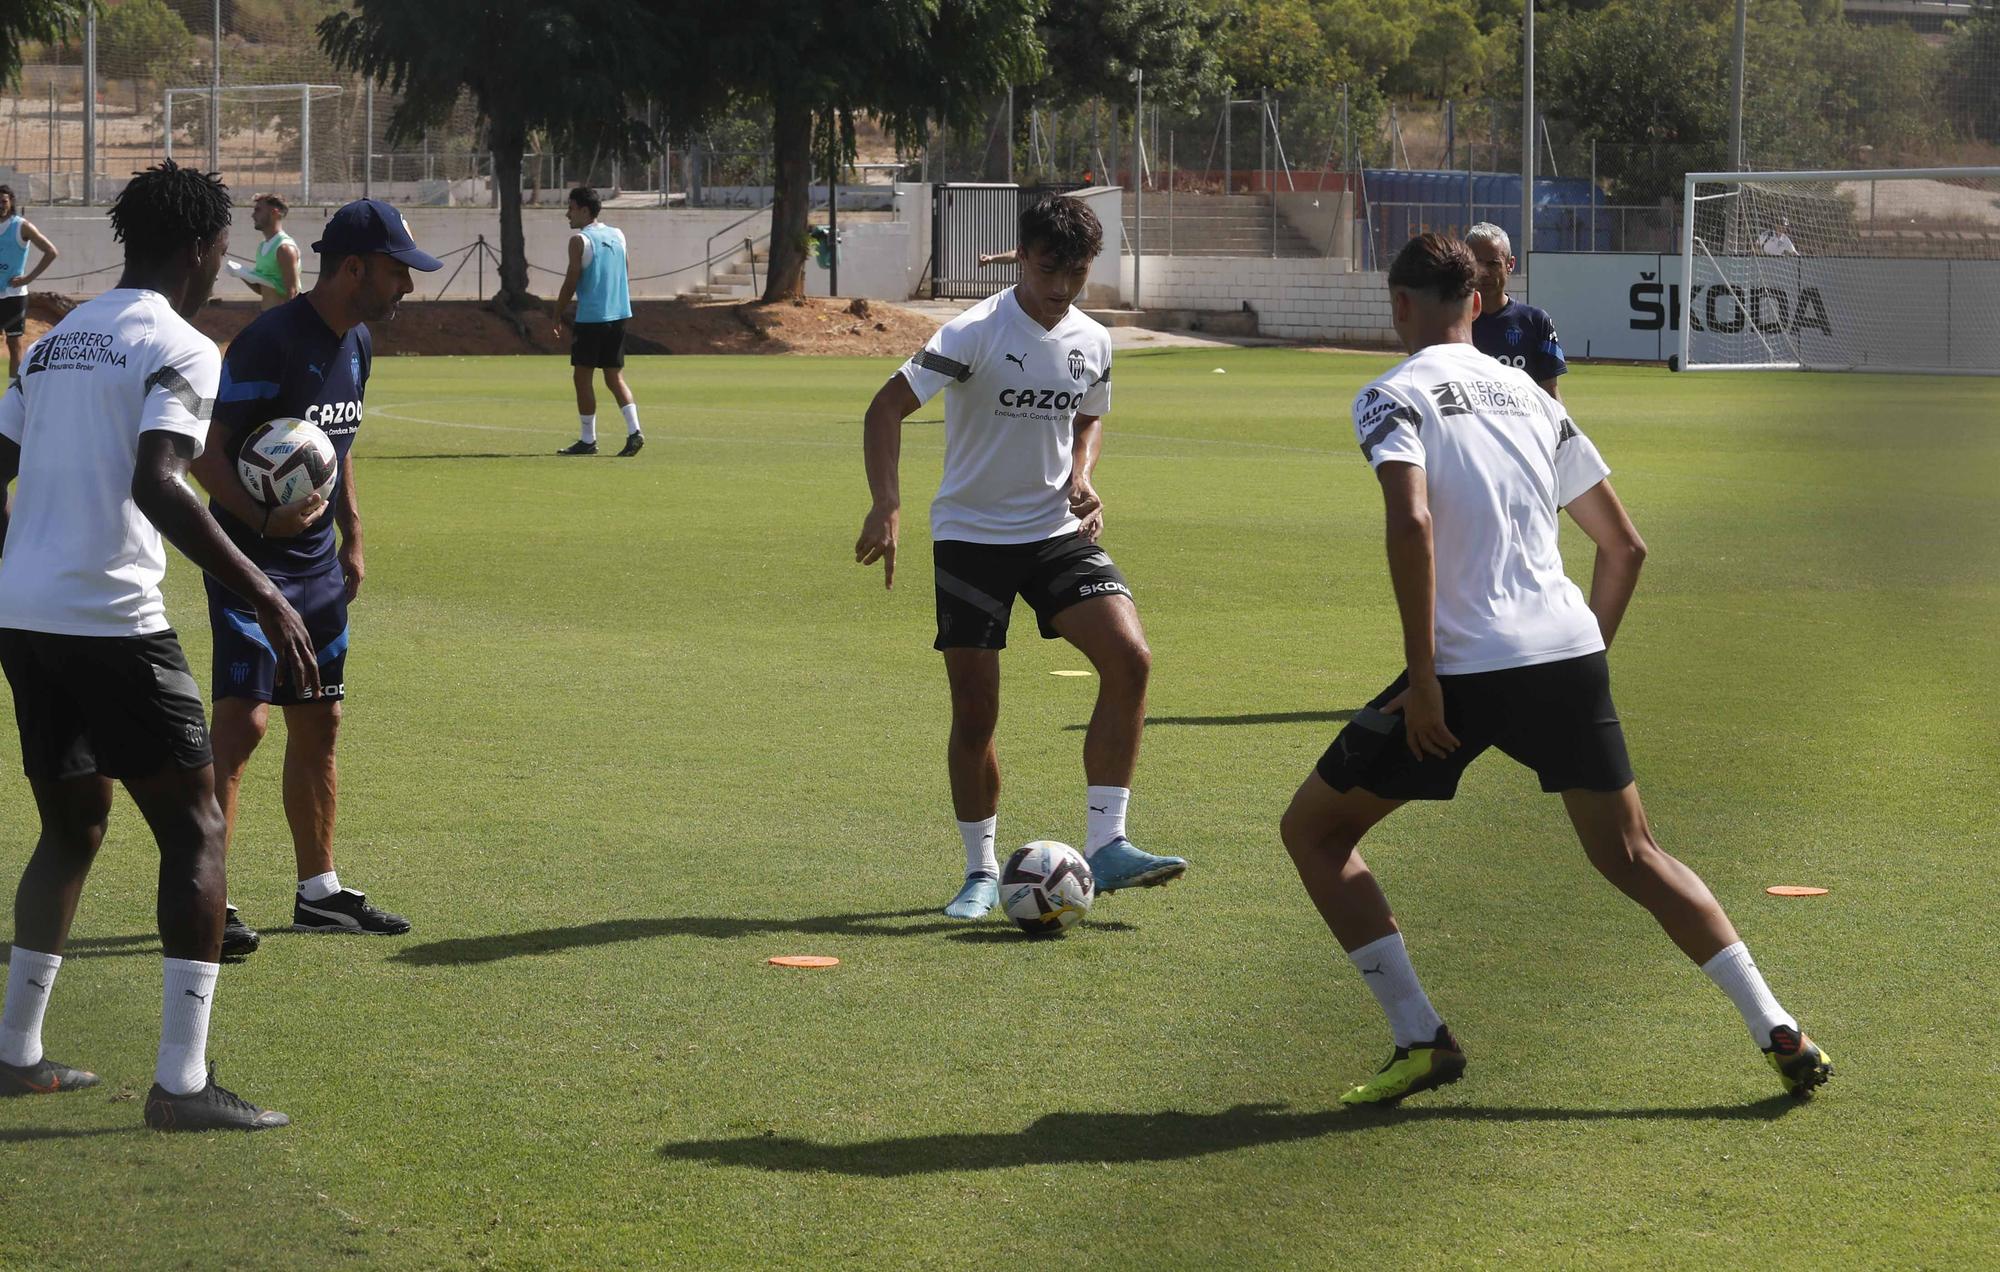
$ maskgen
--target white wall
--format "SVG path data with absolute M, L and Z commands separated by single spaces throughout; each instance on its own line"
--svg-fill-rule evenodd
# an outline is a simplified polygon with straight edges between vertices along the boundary
M 610 209 L 604 219 L 625 231 L 635 298 L 669 297 L 703 282 L 707 238 L 747 215 L 742 210 Z M 114 284 L 123 251 L 112 238 L 104 208 L 29 207 L 25 215 L 55 243 L 62 256 L 36 285 L 36 290 L 92 295 Z M 466 247 L 483 234 L 496 251 L 499 237 L 498 211 L 485 208 L 404 208 L 403 213 L 418 244 L 435 255 Z M 524 209 L 524 230 L 531 291 L 552 299 L 560 286 L 570 231 L 559 208 Z M 318 265 L 309 245 L 317 239 L 330 208 L 296 208 L 285 227 L 301 243 L 308 286 Z M 248 207 L 239 205 L 231 235 L 231 254 L 246 261 L 253 260 L 260 237 L 250 224 Z M 718 253 L 745 237 L 760 238 L 769 231 L 769 213 L 757 213 L 714 242 Z M 478 299 L 478 270 L 468 261 L 446 294 L 447 298 Z M 461 259 L 454 255 L 437 274 L 417 276 L 417 299 L 432 299 Z M 486 296 L 497 290 L 494 264 L 489 260 L 484 269 Z M 219 293 L 229 300 L 248 296 L 248 291 L 223 283 Z
M 1391 325 L 1385 275 L 1379 272 L 1348 272 L 1342 259 L 1146 257 L 1142 268 L 1140 299 L 1145 308 L 1240 311 L 1246 302 L 1258 316 L 1260 334 L 1283 338 L 1393 347 L 1397 341 Z M 1132 261 L 1124 261 L 1125 283 L 1129 295 Z
M 841 296 L 899 301 L 909 298 L 918 278 L 911 268 L 911 241 L 914 236 L 911 225 L 901 223 L 865 222 L 839 226 L 839 279 Z M 822 296 L 829 295 L 830 271 L 818 264 L 816 255 L 809 255 L 805 275 L 807 295 Z
M 1087 277 L 1082 303 L 1086 308 L 1123 307 L 1130 303 L 1129 268 L 1125 254 L 1124 224 L 1122 214 L 1122 187 L 1110 186 L 1074 191 L 1074 196 L 1089 204 L 1103 227 L 1103 251 L 1093 264 Z

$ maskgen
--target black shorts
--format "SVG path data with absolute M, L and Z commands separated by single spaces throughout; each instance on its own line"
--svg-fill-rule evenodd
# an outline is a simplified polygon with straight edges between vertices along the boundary
M 575 323 L 570 361 L 573 367 L 609 368 L 622 368 L 625 361 L 625 319 L 599 323 Z
M 205 577 L 212 637 L 212 694 L 216 700 L 235 696 L 286 707 L 308 701 L 336 701 L 344 698 L 344 661 L 350 639 L 343 571 L 338 566 L 304 579 L 273 577 L 272 581 L 305 624 L 316 651 L 321 687 L 317 697 L 302 700 L 292 682 L 276 683 L 276 655 L 258 623 L 254 609 L 212 578 Z
M 150 778 L 170 765 L 183 769 L 201 768 L 213 762 L 200 694 L 173 630 L 142 636 L 92 637 L 0 629 L 0 662 L 13 693 L 25 774 L 37 780 L 65 780 L 97 774 L 114 779 Z
M 1110 594 L 1132 596 L 1125 579 L 1102 548 L 1077 532 L 1043 541 L 1017 544 L 987 544 L 943 539 L 933 544 L 938 628 L 934 648 L 1004 649 L 1014 596 L 1023 596 L 1035 611 L 1043 639 L 1057 638 L 1052 621 L 1059 612 L 1083 601 Z
M 25 331 L 25 321 L 27 310 L 28 299 L 25 295 L 16 297 L 0 297 L 0 334 L 11 335 L 22 335 Z
M 1353 717 L 1318 762 L 1316 772 L 1335 790 L 1344 792 L 1357 786 L 1386 800 L 1450 800 L 1465 769 L 1489 747 L 1495 747 L 1537 773 L 1543 790 L 1552 793 L 1575 789 L 1608 792 L 1620 791 L 1634 780 L 1622 729 L 1610 694 L 1607 656 L 1601 651 L 1572 659 L 1489 672 L 1438 677 L 1443 690 L 1446 726 L 1461 744 L 1449 756 L 1415 759 L 1407 747 L 1403 714 L 1386 714 L 1380 709 L 1408 686 L 1406 672 Z

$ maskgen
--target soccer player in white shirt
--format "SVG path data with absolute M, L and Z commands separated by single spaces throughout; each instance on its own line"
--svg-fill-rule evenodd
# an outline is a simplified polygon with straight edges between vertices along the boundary
M 1677 946 L 1731 998 L 1788 1092 L 1803 1098 L 1830 1075 L 1832 1063 L 1776 1001 L 1726 915 L 1697 875 L 1654 842 L 1640 801 L 1611 695 L 1605 655 L 1636 585 L 1646 548 L 1609 483 L 1607 466 L 1562 407 L 1523 373 L 1476 352 L 1469 329 L 1478 312 L 1474 259 L 1462 242 L 1427 233 L 1407 244 L 1388 272 L 1394 325 L 1410 357 L 1365 388 L 1353 405 L 1356 437 L 1385 494 L 1389 568 L 1404 633 L 1405 672 L 1348 723 L 1295 794 L 1280 831 L 1311 899 L 1390 1019 L 1395 1051 L 1377 1075 L 1342 1095 L 1345 1104 L 1382 1104 L 1458 1079 L 1466 1057 L 1417 980 L 1386 898 L 1355 848 L 1370 829 L 1409 799 L 1449 800 L 1465 767 L 1490 746 L 1537 771 L 1543 791 L 1560 794 L 1591 864 L 1650 912 Z M 1558 509 L 1565 510 L 1598 547 L 1588 602 L 1565 574 L 1558 551 Z
M 121 781 L 153 831 L 160 854 L 157 910 L 165 959 L 162 1040 L 143 1119 L 161 1130 L 263 1129 L 288 1122 L 220 1088 L 204 1059 L 224 924 L 224 833 L 201 699 L 166 614 L 159 586 L 167 567 L 161 536 L 250 603 L 288 678 L 316 689 L 314 646 L 302 621 L 267 578 L 234 547 L 185 481 L 189 463 L 201 451 L 221 366 L 216 346 L 185 321 L 206 302 L 227 250 L 231 203 L 220 181 L 168 161 L 134 177 L 109 211 L 115 237 L 124 243 L 125 269 L 114 289 L 76 308 L 30 349 L 27 364 L 0 399 L 0 493 L 18 477 L 20 487 L 0 523 L 0 662 L 13 693 L 26 773 L 43 827 L 16 894 L 14 943 L 0 1018 L 0 1096 L 44 1094 L 96 1085 L 97 1075 L 48 1060 L 42 1045 L 42 1022 L 83 885 L 105 834 L 115 780 Z
M 947 399 L 944 477 L 931 508 L 938 629 L 934 647 L 943 653 L 953 711 L 947 755 L 954 809 L 966 856 L 965 883 L 944 911 L 951 918 L 978 919 L 997 903 L 996 831 L 1000 771 L 993 740 L 999 709 L 999 661 L 1016 595 L 1029 601 L 1044 639 L 1066 638 L 1088 658 L 1099 676 L 1099 696 L 1085 737 L 1086 823 L 1084 846 L 1099 892 L 1163 884 L 1186 872 L 1186 860 L 1143 852 L 1124 833 L 1143 723 L 1151 657 L 1129 587 L 1098 541 L 1104 525 L 1103 505 L 1090 480 L 1102 445 L 1102 418 L 1110 403 L 1111 343 L 1105 328 L 1071 306 L 1102 247 L 1102 227 L 1086 203 L 1054 195 L 1023 209 L 1019 223 L 1020 282 L 948 322 L 878 392 L 866 412 L 864 451 L 873 502 L 855 546 L 857 562 L 883 562 L 885 587 L 893 587 L 900 518 L 899 458 L 902 421 L 941 390 Z

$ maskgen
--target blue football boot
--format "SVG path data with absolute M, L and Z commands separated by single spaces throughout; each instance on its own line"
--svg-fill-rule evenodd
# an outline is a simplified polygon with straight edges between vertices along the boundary
M 947 916 L 955 919 L 972 920 L 984 917 L 998 902 L 997 877 L 980 871 L 967 877 L 962 888 L 942 912 Z
M 1185 874 L 1188 863 L 1180 857 L 1154 855 L 1139 849 L 1127 838 L 1121 835 L 1091 853 L 1088 858 L 1098 893 L 1108 893 L 1131 887 L 1150 887 L 1164 884 Z

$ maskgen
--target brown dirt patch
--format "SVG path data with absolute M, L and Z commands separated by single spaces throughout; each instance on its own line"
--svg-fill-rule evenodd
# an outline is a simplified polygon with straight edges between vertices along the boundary
M 808 354 L 864 356 L 907 356 L 922 345 L 937 328 L 936 320 L 882 301 L 805 298 L 768 304 L 757 302 L 636 301 L 627 329 L 627 350 L 633 354 Z M 490 304 L 467 301 L 404 302 L 395 320 L 373 326 L 375 348 L 382 355 L 566 354 L 567 340 L 558 342 L 550 330 L 548 313 L 526 313 L 527 336 Z M 205 334 L 225 345 L 260 312 L 254 303 L 229 301 L 209 304 L 195 323 Z M 30 297 L 26 340 L 33 342 L 82 299 L 38 292 Z

